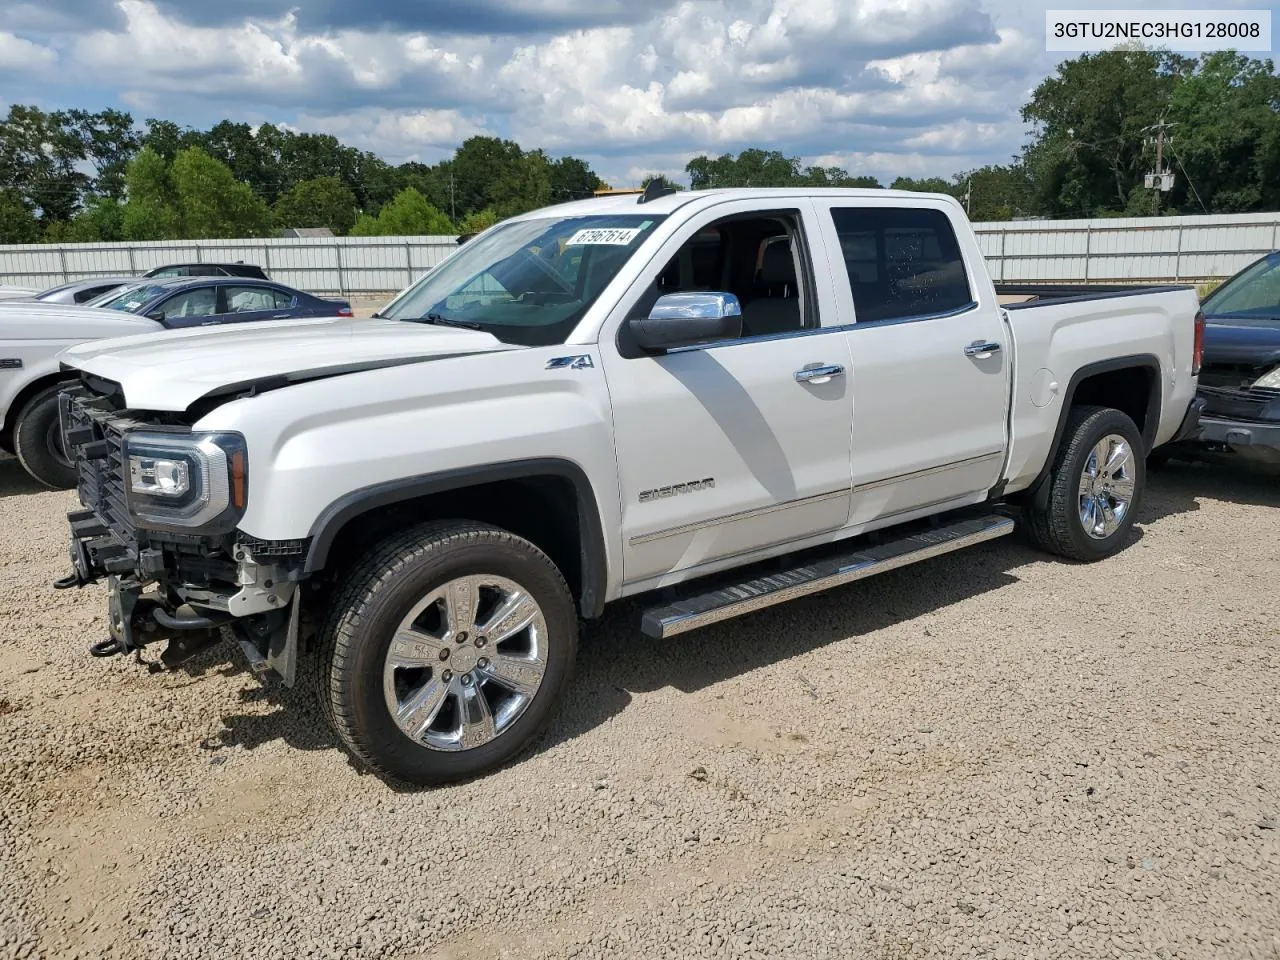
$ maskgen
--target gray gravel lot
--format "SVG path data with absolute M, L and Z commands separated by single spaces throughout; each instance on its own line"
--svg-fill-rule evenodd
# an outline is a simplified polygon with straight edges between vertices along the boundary
M 584 957 L 1051 957 L 1280 958 L 1280 611 L 1280 481 L 1274 476 L 1178 463 L 1154 475 L 1135 543 L 1115 559 L 1087 567 L 1044 559 L 1012 538 L 663 643 L 642 638 L 623 609 L 586 636 L 570 702 L 527 760 L 477 782 L 434 790 L 398 792 L 350 767 L 303 690 L 262 689 L 240 665 L 210 656 L 177 673 L 153 672 L 129 659 L 91 660 L 85 645 L 104 636 L 102 589 L 55 593 L 48 584 L 65 572 L 64 516 L 75 496 L 36 491 L 10 460 L 0 467 L 0 957 Z

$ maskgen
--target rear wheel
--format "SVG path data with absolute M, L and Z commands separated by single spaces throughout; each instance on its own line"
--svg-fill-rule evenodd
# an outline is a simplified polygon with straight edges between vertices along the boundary
M 1031 507 L 1029 528 L 1032 539 L 1044 550 L 1073 559 L 1094 562 L 1120 551 L 1129 537 L 1145 486 L 1145 462 L 1142 437 L 1132 419 L 1118 409 L 1084 406 L 1072 409 L 1050 474 L 1048 504 L 1042 509 Z
M 355 756 L 378 773 L 393 779 L 426 786 L 482 774 L 511 760 L 545 727 L 570 677 L 577 647 L 577 618 L 571 594 L 555 565 L 533 544 L 500 529 L 472 523 L 431 523 L 395 537 L 376 549 L 350 576 L 326 629 L 320 669 L 320 697 L 342 741 Z
M 33 396 L 18 414 L 15 424 L 13 438 L 14 452 L 25 470 L 38 481 L 54 489 L 70 489 L 75 487 L 77 478 L 75 467 L 63 448 L 58 399 L 61 385 L 54 385 Z

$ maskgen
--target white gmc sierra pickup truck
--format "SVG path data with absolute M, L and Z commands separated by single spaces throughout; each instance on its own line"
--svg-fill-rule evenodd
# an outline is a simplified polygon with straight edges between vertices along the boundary
M 105 657 L 164 638 L 171 661 L 231 635 L 259 676 L 274 671 L 291 685 L 305 656 L 327 715 L 350 752 L 389 779 L 428 784 L 474 775 L 512 759 L 546 723 L 572 672 L 580 618 L 598 618 L 607 602 L 643 594 L 642 632 L 661 638 L 1008 534 L 1020 520 L 1036 543 L 1063 557 L 1098 561 L 1125 545 L 1143 494 L 1147 452 L 1194 429 L 1200 319 L 1195 291 L 1178 287 L 1079 293 L 1002 307 L 962 208 L 950 197 L 880 190 L 759 189 L 680 192 L 664 187 L 537 210 L 500 223 L 467 242 L 370 320 L 324 319 L 130 337 L 69 348 L 61 361 L 81 379 L 60 396 L 64 443 L 77 459 L 82 509 L 69 515 L 73 571 L 57 587 L 108 580 L 110 636 L 92 650 Z

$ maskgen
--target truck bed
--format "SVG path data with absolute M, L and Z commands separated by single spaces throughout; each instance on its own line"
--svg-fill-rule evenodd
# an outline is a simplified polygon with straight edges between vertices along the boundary
M 1069 284 L 995 283 L 995 289 L 1000 305 L 1008 309 L 1018 309 L 1034 307 L 1050 303 L 1078 302 L 1151 293 L 1166 292 L 1195 288 L 1186 284 Z

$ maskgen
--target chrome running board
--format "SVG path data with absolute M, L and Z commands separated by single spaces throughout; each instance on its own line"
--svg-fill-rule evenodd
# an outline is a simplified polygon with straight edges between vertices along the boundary
M 1015 523 L 1010 517 L 992 514 L 960 519 L 858 550 L 846 550 L 787 569 L 761 575 L 743 582 L 709 589 L 643 611 L 641 631 L 651 637 L 663 639 L 777 604 L 839 586 L 1007 535 L 1014 531 Z

